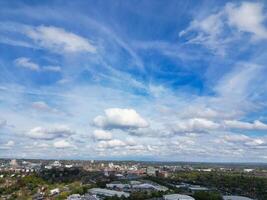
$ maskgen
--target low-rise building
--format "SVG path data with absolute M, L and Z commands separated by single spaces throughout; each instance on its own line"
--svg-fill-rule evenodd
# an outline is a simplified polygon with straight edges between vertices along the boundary
M 118 191 L 106 189 L 98 188 L 93 188 L 88 190 L 90 194 L 96 195 L 97 196 L 98 196 L 102 197 L 100 196 L 109 197 L 116 196 L 120 197 L 124 196 L 125 197 L 129 197 L 130 195 L 129 193 Z
M 253 199 L 246 197 L 242 196 L 228 195 L 227 195 L 222 197 L 224 198 L 222 199 L 227 200 L 253 200 Z
M 194 200 L 194 198 L 190 196 L 186 195 L 178 194 L 168 194 L 170 195 L 165 195 L 163 196 L 164 200 Z
M 158 191 L 162 191 L 164 192 L 168 190 L 168 188 L 164 186 L 159 185 L 155 185 L 148 183 L 142 183 L 144 184 L 133 185 L 132 188 L 136 190 L 151 190 Z
M 100 200 L 98 198 L 89 194 L 82 195 L 78 194 L 74 194 L 70 195 L 67 199 L 68 200 Z
M 59 188 L 55 188 L 55 189 L 50 190 L 50 194 L 51 196 L 59 194 L 60 192 Z

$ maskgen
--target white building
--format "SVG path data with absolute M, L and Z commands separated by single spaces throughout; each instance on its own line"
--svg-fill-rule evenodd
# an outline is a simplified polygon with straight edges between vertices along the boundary
M 133 185 L 132 188 L 138 190 L 149 190 L 162 191 L 164 192 L 168 190 L 168 188 L 164 186 L 158 185 L 154 185 L 147 183 L 142 183 L 144 184 Z
M 54 161 L 51 166 L 56 167 L 61 167 L 61 163 L 58 161 Z
M 200 186 L 201 185 L 190 185 L 188 188 L 190 191 L 194 193 L 194 192 L 203 191 L 209 191 L 209 188 Z
M 73 194 L 69 196 L 68 196 L 67 200 L 100 200 L 96 197 L 88 194 L 83 195 L 77 194 Z
M 129 193 L 123 192 L 112 190 L 105 189 L 99 188 L 93 188 L 89 190 L 89 194 L 90 193 L 97 196 L 102 196 L 109 197 L 116 196 L 120 197 L 124 196 L 125 197 L 129 197 L 130 195 Z
M 186 195 L 176 194 L 171 194 L 169 195 L 165 195 L 163 196 L 164 200 L 194 200 L 194 198 L 190 196 Z
M 59 188 L 55 188 L 55 189 L 50 190 L 50 195 L 53 195 L 51 196 L 59 194 L 60 192 Z
M 226 200 L 254 200 L 252 199 L 247 197 L 239 196 L 234 196 L 230 195 L 228 196 L 223 196 L 223 199 Z

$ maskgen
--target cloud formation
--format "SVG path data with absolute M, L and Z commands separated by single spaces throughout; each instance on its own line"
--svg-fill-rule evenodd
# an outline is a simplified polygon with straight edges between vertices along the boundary
M 73 131 L 69 128 L 66 126 L 56 126 L 58 127 L 51 128 L 37 127 L 33 128 L 29 131 L 25 133 L 25 135 L 33 139 L 48 140 L 52 140 L 58 138 L 63 138 L 68 137 L 74 134 L 74 131 Z
M 210 120 L 198 118 L 191 118 L 193 119 L 183 120 L 178 122 L 174 128 L 174 131 L 177 132 L 205 132 L 218 129 L 220 126 L 221 125 L 217 123 Z
M 112 133 L 108 131 L 102 130 L 94 130 L 93 135 L 93 137 L 97 140 L 111 140 L 112 138 Z
M 33 71 L 37 71 L 42 72 L 40 71 L 47 72 L 61 72 L 61 67 L 59 66 L 47 65 L 49 66 L 40 66 L 39 64 L 32 62 L 30 58 L 22 57 L 15 59 L 14 63 L 15 63 L 16 66 L 20 67 Z
M 58 53 L 63 52 L 67 53 L 84 52 L 94 53 L 96 52 L 96 48 L 86 39 L 73 33 L 67 31 L 61 28 L 50 26 L 40 26 L 36 27 L 29 27 L 25 30 L 25 34 L 30 38 L 33 39 L 36 44 L 42 47 Z
M 19 59 L 18 57 L 15 61 L 15 64 L 20 67 L 21 67 L 31 70 L 35 71 L 39 71 L 40 69 L 39 65 L 35 63 L 31 62 L 29 58 L 21 57 Z
M 132 109 L 110 108 L 105 110 L 105 116 L 99 116 L 95 117 L 93 121 L 95 126 L 108 129 L 112 129 L 116 128 L 121 129 L 128 129 L 145 128 L 149 126 L 149 123 L 144 119 L 133 109 Z
M 72 147 L 72 146 L 68 141 L 64 140 L 61 140 L 54 142 L 53 145 L 55 148 L 61 149 L 68 148 Z
M 227 13 L 228 22 L 230 26 L 232 26 L 236 27 L 239 31 L 246 32 L 253 34 L 257 39 L 266 39 L 267 37 L 267 30 L 264 24 L 265 20 L 266 20 L 266 16 L 264 12 L 264 6 L 262 3 L 258 2 L 242 2 L 241 5 L 237 5 L 232 3 L 228 3 L 225 8 L 225 12 Z
M 267 30 L 264 24 L 266 19 L 266 15 L 264 13 L 264 4 L 257 2 L 242 2 L 240 3 L 227 3 L 224 8 L 214 13 L 204 17 L 198 19 L 194 19 L 186 29 L 181 31 L 179 34 L 180 37 L 186 37 L 189 44 L 200 44 L 205 46 L 220 55 L 225 55 L 229 45 L 235 42 L 240 39 L 239 33 L 247 33 L 251 34 L 252 38 L 259 40 L 267 38 Z M 195 32 L 196 36 L 190 36 L 195 34 L 193 32 Z M 236 31 L 231 29 L 238 29 Z

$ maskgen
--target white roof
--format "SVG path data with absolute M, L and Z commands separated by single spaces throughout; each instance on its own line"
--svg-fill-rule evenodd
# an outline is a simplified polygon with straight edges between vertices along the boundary
M 150 189 L 152 188 L 158 191 L 167 191 L 168 189 L 167 187 L 159 185 L 154 185 L 147 183 L 142 183 L 144 184 L 134 185 L 133 184 L 133 188 L 142 189 Z
M 164 195 L 164 200 L 194 200 L 194 198 L 190 196 L 186 195 L 176 194 L 172 194 L 168 195 Z
M 117 195 L 119 197 L 123 196 L 128 197 L 130 196 L 129 193 L 116 191 L 115 190 L 111 190 L 99 188 L 93 188 L 89 190 L 90 193 L 98 195 L 109 196 L 113 196 Z
M 223 196 L 223 199 L 226 200 L 253 200 L 251 198 L 240 196 L 234 196 L 231 195 L 227 196 Z

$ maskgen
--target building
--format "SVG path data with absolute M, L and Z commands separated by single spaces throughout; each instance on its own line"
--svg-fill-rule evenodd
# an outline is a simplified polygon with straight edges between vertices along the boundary
M 164 186 L 159 185 L 155 185 L 148 183 L 145 183 L 141 184 L 134 185 L 131 187 L 135 190 L 142 191 L 152 191 L 150 190 L 157 191 L 162 191 L 164 192 L 168 190 L 168 188 Z
M 14 159 L 10 161 L 10 166 L 13 168 L 17 168 L 19 166 L 16 160 L 17 159 Z
M 151 166 L 148 166 L 146 170 L 147 175 L 150 176 L 155 176 L 157 171 L 157 169 Z
M 55 189 L 50 190 L 50 194 L 51 196 L 59 194 L 60 192 L 59 188 L 55 188 Z
M 111 184 L 106 184 L 106 187 L 110 189 L 118 190 L 122 190 L 122 191 L 126 190 L 130 190 L 131 189 L 131 185 L 129 184 L 115 183 L 109 183 Z
M 230 195 L 228 196 L 223 196 L 223 199 L 226 200 L 254 200 L 252 199 L 247 197 L 239 196 L 234 196 Z
M 55 161 L 50 165 L 53 167 L 61 167 L 61 163 L 59 161 Z
M 73 194 L 69 196 L 68 196 L 67 200 L 100 200 L 96 197 L 88 194 L 83 195 L 77 194 Z
M 186 195 L 176 194 L 168 194 L 170 195 L 165 195 L 163 196 L 164 200 L 194 200 L 194 198 L 190 196 Z
M 90 194 L 95 195 L 98 197 L 109 197 L 116 196 L 120 197 L 124 196 L 125 197 L 129 197 L 130 195 L 129 193 L 118 191 L 105 189 L 99 188 L 93 188 L 88 190 Z
M 190 185 L 188 188 L 189 191 L 193 193 L 201 191 L 209 191 L 209 188 L 204 187 L 197 185 Z

